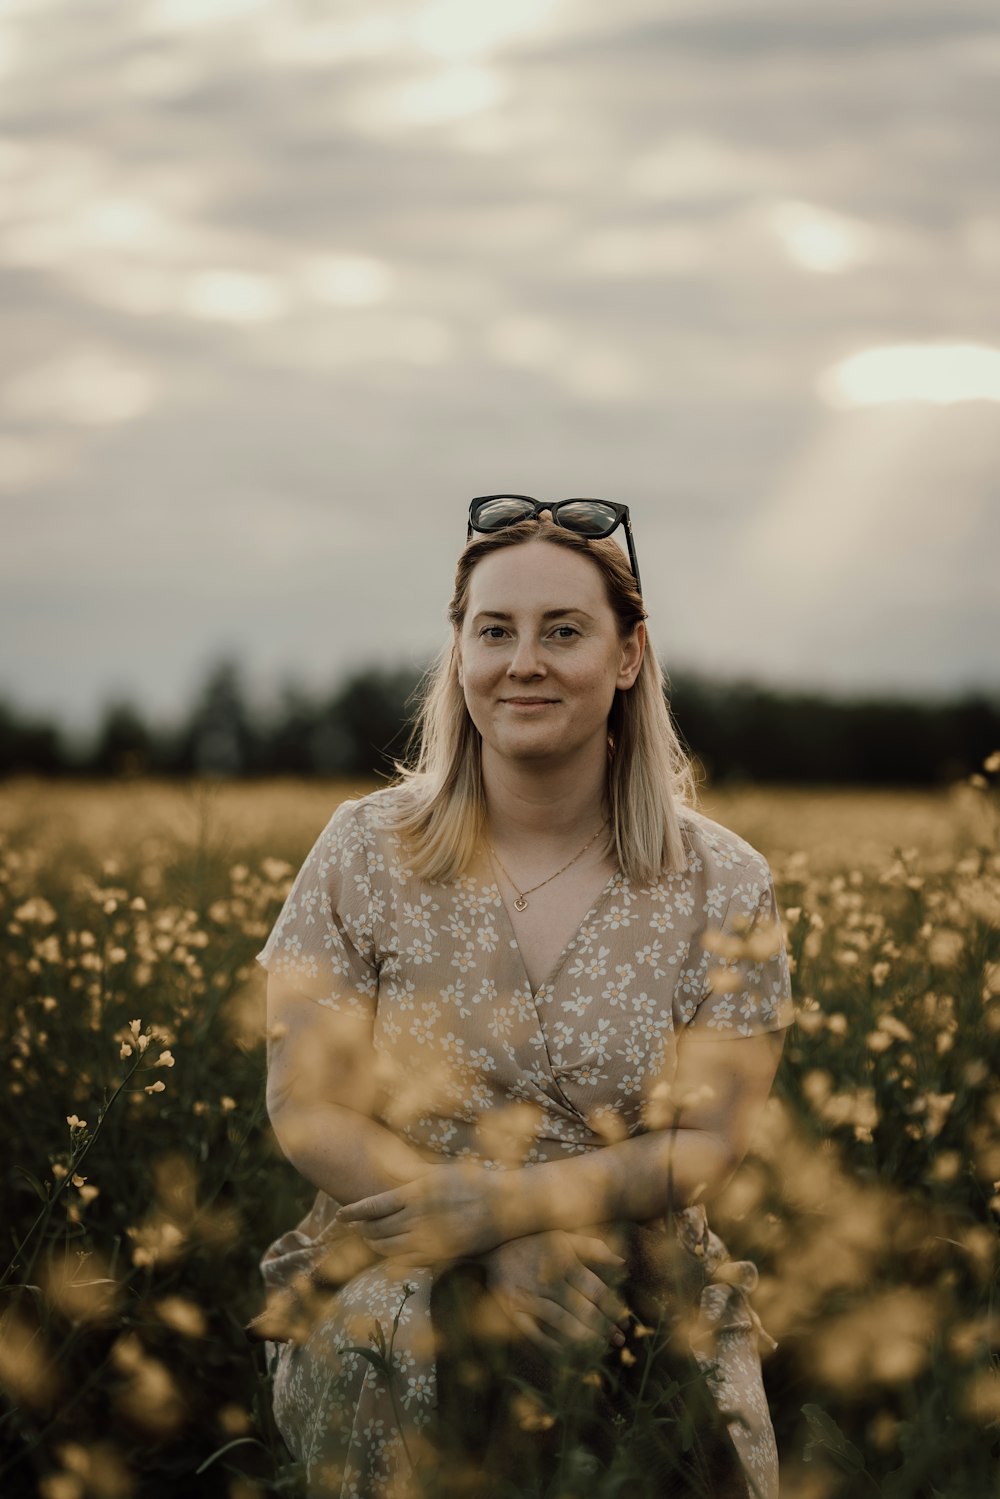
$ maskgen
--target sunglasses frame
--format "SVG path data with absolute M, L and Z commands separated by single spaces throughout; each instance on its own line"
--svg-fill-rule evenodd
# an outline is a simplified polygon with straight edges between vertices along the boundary
M 639 595 L 642 591 L 628 507 L 623 504 L 593 497 L 576 497 L 556 502 L 540 501 L 528 495 L 503 493 L 476 497 L 470 503 L 467 536 L 467 541 L 471 540 L 474 531 L 485 535 L 492 534 L 529 519 L 537 519 L 542 513 L 547 511 L 553 524 L 561 526 L 575 535 L 594 540 L 609 537 L 620 525 L 624 529 L 629 561 Z M 614 512 L 614 519 L 607 529 L 597 534 L 584 532 L 560 519 L 559 514 L 563 507 L 581 503 L 597 503 Z M 531 512 L 499 526 L 480 527 L 474 519 L 477 507 L 489 502 L 504 499 L 523 501 L 532 506 Z

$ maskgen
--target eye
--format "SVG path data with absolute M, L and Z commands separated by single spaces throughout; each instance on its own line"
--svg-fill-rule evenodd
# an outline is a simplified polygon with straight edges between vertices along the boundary
M 506 634 L 504 627 L 499 625 L 490 625 L 482 628 L 479 633 L 480 638 L 495 640 L 501 639 Z
M 556 627 L 552 633 L 556 638 L 564 640 L 576 637 L 580 633 L 574 625 L 564 624 Z

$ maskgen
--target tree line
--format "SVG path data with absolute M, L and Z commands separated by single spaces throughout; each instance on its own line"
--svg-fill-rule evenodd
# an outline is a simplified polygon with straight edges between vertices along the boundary
M 272 708 L 263 711 L 251 704 L 238 661 L 224 660 L 210 668 L 189 710 L 169 729 L 155 728 L 137 706 L 123 699 L 108 704 L 88 743 L 76 744 L 56 721 L 21 713 L 13 703 L 0 699 L 0 777 L 28 774 L 56 777 L 189 776 L 377 776 L 391 773 L 393 760 L 405 752 L 420 674 L 416 669 L 375 667 L 352 674 L 324 694 L 286 683 Z M 941 702 L 871 697 L 832 697 L 744 682 L 726 683 L 679 673 L 669 687 L 670 705 L 684 741 L 712 781 L 875 785 L 941 785 L 974 773 L 1000 742 L 1000 694 L 969 693 Z

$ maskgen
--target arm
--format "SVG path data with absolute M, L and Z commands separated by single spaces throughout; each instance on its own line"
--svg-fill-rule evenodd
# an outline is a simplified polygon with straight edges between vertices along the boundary
M 433 1166 L 448 1171 L 440 1157 L 429 1159 L 370 1116 L 377 1101 L 377 1066 L 368 1023 L 359 1017 L 335 1013 L 296 991 L 281 975 L 268 976 L 269 1047 L 267 1085 L 267 1108 L 280 1148 L 301 1175 L 339 1202 L 348 1202 L 414 1181 Z M 583 1233 L 551 1234 L 526 1234 L 482 1254 L 492 1288 L 513 1323 L 530 1341 L 550 1352 L 565 1344 L 596 1336 L 620 1341 L 625 1309 L 606 1281 L 624 1262 L 608 1245 Z M 447 1263 L 454 1257 L 445 1249 L 422 1257 L 429 1264 Z
M 428 1171 L 434 1163 L 372 1117 L 378 1097 L 377 1059 L 370 1037 L 370 1022 L 355 1014 L 334 1012 L 301 993 L 283 975 L 271 973 L 267 985 L 268 1031 L 267 1111 L 281 1150 L 304 1178 L 341 1203 L 387 1190 Z
M 768 1096 L 783 1048 L 784 1032 L 728 1039 L 707 1039 L 690 1031 L 680 1041 L 678 1069 L 670 1093 L 677 1102 L 670 1124 L 581 1156 L 536 1166 L 498 1184 L 502 1200 L 497 1214 L 516 1234 L 556 1228 L 572 1229 L 583 1222 L 602 1222 L 618 1219 L 641 1222 L 717 1194 L 730 1178 L 747 1152 L 754 1127 Z
M 480 1254 L 506 1241 L 530 1234 L 626 1220 L 642 1222 L 718 1192 L 742 1160 L 773 1080 L 783 1044 L 783 1032 L 728 1039 L 709 1039 L 690 1031 L 681 1040 L 677 1071 L 670 1092 L 674 1100 L 668 1126 L 562 1161 L 539 1164 L 507 1172 L 476 1172 L 470 1167 L 443 1168 L 430 1177 L 343 1207 L 338 1213 L 339 1221 L 354 1223 L 378 1253 L 415 1258 L 450 1245 L 454 1254 Z

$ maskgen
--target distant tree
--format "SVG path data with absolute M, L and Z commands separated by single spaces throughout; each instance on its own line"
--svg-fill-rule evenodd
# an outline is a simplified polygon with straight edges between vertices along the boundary
M 282 689 L 277 708 L 271 716 L 265 735 L 263 754 L 267 769 L 271 774 L 307 775 L 323 769 L 317 762 L 314 742 L 321 710 L 315 700 L 296 683 L 286 683 Z
M 249 705 L 239 665 L 230 659 L 212 665 L 186 718 L 175 732 L 156 735 L 133 706 L 120 700 L 106 707 L 91 754 L 82 759 L 68 748 L 56 724 L 20 715 L 10 704 L 0 700 L 0 777 L 15 774 L 65 775 L 84 770 L 107 776 L 162 770 L 171 774 L 265 774 L 367 776 L 388 774 L 405 747 L 419 669 L 370 667 L 355 672 L 326 697 L 311 695 L 299 685 L 287 682 L 275 710 L 263 722 Z M 751 682 L 723 682 L 679 673 L 669 686 L 670 704 L 685 744 L 703 765 L 709 780 L 799 784 L 944 785 L 978 770 L 986 756 L 1000 746 L 1000 696 L 980 693 L 945 702 L 876 698 L 829 698 L 810 693 L 781 691 Z
M 263 769 L 261 753 L 261 736 L 247 702 L 240 666 L 233 659 L 224 659 L 211 668 L 190 715 L 175 740 L 170 757 L 170 768 L 181 773 L 193 773 L 225 776 L 255 773 Z
M 23 774 L 52 775 L 63 773 L 72 768 L 71 761 L 63 736 L 57 726 L 45 720 L 25 717 L 6 701 L 0 701 L 0 776 Z
M 133 776 L 145 774 L 154 768 L 155 754 L 153 736 L 145 721 L 133 705 L 122 700 L 111 704 L 105 709 L 97 733 L 93 749 L 84 767 L 98 776 Z
M 374 667 L 352 675 L 323 708 L 313 731 L 311 746 L 314 766 L 320 773 L 365 776 L 390 773 L 393 759 L 401 754 L 405 746 L 410 709 L 408 703 L 423 673 L 413 668 L 387 669 Z
M 951 703 L 927 703 L 888 698 L 834 699 L 808 693 L 784 692 L 750 683 L 720 683 L 700 678 L 679 676 L 671 687 L 671 704 L 684 741 L 705 767 L 711 780 L 786 783 L 889 785 L 942 785 L 975 771 L 1000 740 L 1000 704 L 982 695 Z

